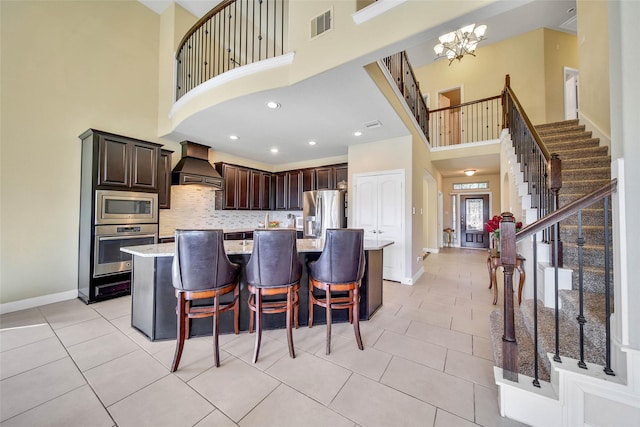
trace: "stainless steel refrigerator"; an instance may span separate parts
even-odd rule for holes
[[[304,238],[324,238],[326,229],[331,228],[346,228],[345,192],[340,190],[318,190],[316,191],[308,191],[303,193],[303,232]]]

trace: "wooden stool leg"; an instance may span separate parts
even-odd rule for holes
[[[234,331],[237,336],[239,333],[239,287],[237,284],[234,291],[234,306],[233,310],[234,314]]]
[[[350,324],[353,324],[353,319],[352,310],[348,310],[348,319]],[[354,299],[354,292],[355,291],[351,290],[349,292],[349,297],[351,300],[352,302]]]
[[[255,312],[251,309],[252,305],[253,305],[255,309],[255,294],[251,294],[249,297],[248,301],[249,311],[249,334],[253,333],[254,327],[254,316]]]
[[[293,311],[294,319],[295,323],[294,324],[296,329],[300,328],[299,327],[299,290],[296,290],[294,295],[297,299],[298,303],[294,306]]]
[[[213,326],[214,348],[214,356],[215,366],[218,367],[220,366],[219,348],[219,344],[218,340],[219,336],[219,297],[217,294],[214,298],[214,303]]]
[[[191,319],[187,316],[185,320],[185,339],[189,339],[190,337],[190,329]],[[191,302],[190,300],[186,300],[185,305],[186,307],[185,312],[188,313],[191,311]]]
[[[325,291],[326,299],[326,321],[327,325],[326,338],[326,354],[328,355],[330,354],[331,336],[332,311],[331,308],[331,288],[328,284]]]
[[[314,313],[313,292],[313,286],[310,277],[308,286],[309,288],[309,294],[308,301],[309,309],[308,308],[309,315],[308,326],[310,329],[313,325]]]
[[[357,286],[352,293],[353,297],[352,301],[353,307],[353,320],[354,330],[358,347],[361,350],[363,350],[363,345],[360,332],[359,325],[359,289]]]
[[[178,292],[177,311],[177,337],[176,348],[172,365],[171,372],[175,372],[177,370],[181,357],[184,345],[185,335],[185,296],[183,292]]]
[[[253,363],[257,363],[261,343],[262,327],[262,298],[261,289],[257,287],[255,297],[255,304],[256,310],[255,314],[256,332],[257,333],[254,351]]]
[[[286,319],[287,337],[290,356],[291,358],[295,358],[295,354],[293,345],[292,328],[293,306],[293,294],[292,289],[290,286],[287,290],[287,296]]]

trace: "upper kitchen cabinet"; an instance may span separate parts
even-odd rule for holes
[[[286,209],[291,210],[302,210],[303,184],[303,174],[302,170],[295,170],[287,172],[287,179],[288,183],[287,190],[287,197],[286,195],[287,204]]]
[[[224,184],[223,191],[216,194],[216,209],[246,210],[250,208],[250,169],[224,163],[215,163],[216,169],[222,176]]]
[[[315,169],[303,169],[302,172],[302,192],[308,191],[312,191],[316,189],[316,173]]]
[[[271,210],[271,190],[272,186],[271,173],[254,170],[250,170],[250,209],[255,210]]]
[[[160,152],[160,161],[158,169],[158,207],[161,209],[170,209],[171,184],[171,175],[172,155],[173,151],[162,149]]]
[[[80,136],[83,144],[90,145],[87,150],[83,150],[84,155],[93,156],[92,160],[96,174],[95,186],[99,188],[128,189],[139,191],[158,191],[158,166],[160,159],[160,145],[153,143],[108,133],[92,129],[89,129]]]
[[[273,177],[272,182],[273,182],[274,202],[274,210],[287,210],[288,188],[288,174],[284,172],[273,173]]]
[[[347,164],[341,164],[339,165],[335,165],[316,168],[316,189],[320,190],[327,189],[337,189],[340,182],[343,181],[347,182],[348,178],[348,169]]]

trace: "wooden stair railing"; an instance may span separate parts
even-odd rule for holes
[[[556,233],[559,222],[573,215],[578,215],[578,241],[580,257],[579,272],[580,314],[577,319],[580,327],[580,359],[577,366],[584,369],[588,368],[584,359],[584,328],[585,320],[583,314],[584,299],[582,285],[582,246],[584,242],[582,235],[582,210],[603,200],[604,206],[604,242],[605,252],[604,259],[605,273],[604,277],[605,283],[605,363],[604,372],[608,375],[614,375],[611,365],[611,353],[610,349],[611,335],[610,326],[611,302],[611,292],[609,255],[609,209],[610,197],[616,190],[618,180],[614,179],[605,185],[591,193],[582,197],[534,222],[516,233],[513,215],[507,212],[502,214],[503,218],[500,227],[501,251],[500,255],[502,265],[504,269],[504,323],[503,346],[503,378],[516,382],[518,381],[518,350],[515,334],[513,288],[513,272],[516,260],[516,243],[528,237],[553,227]],[[534,295],[534,323],[535,371],[533,384],[539,386],[538,376],[537,287],[537,238],[533,237],[534,269],[533,285]],[[554,360],[561,363],[559,351],[558,292],[557,286],[558,280],[556,264],[556,312],[556,336]]]
[[[285,0],[223,0],[214,8],[197,21],[181,40],[176,53],[176,101],[197,86],[223,73],[238,67],[285,54]]]
[[[504,116],[503,123],[509,129],[518,162],[524,175],[524,179],[528,184],[528,191],[531,196],[531,206],[537,209],[537,218],[542,218],[559,207],[559,192],[562,186],[561,169],[561,161],[558,156],[550,153],[540,136],[531,122],[510,85],[510,75],[505,76],[505,87],[503,93],[503,112]],[[554,253],[554,260],[557,255],[561,267],[561,244],[558,236],[552,236],[549,229],[543,231],[543,240],[547,242],[553,240],[559,244]]]
[[[429,111],[410,63],[406,52],[402,51],[382,59],[382,62],[388,70],[406,104],[411,111],[426,139],[429,141]]]

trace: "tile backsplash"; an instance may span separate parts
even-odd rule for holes
[[[215,210],[215,192],[212,188],[195,185],[176,185],[171,187],[171,209],[160,209],[159,236],[169,236],[174,234],[175,229],[186,228],[199,228],[203,229],[212,228],[230,229],[257,228],[259,223],[265,221],[265,214],[269,214],[270,220],[280,221],[281,226],[286,226],[288,222],[287,215],[302,216],[302,211],[249,211]]]

